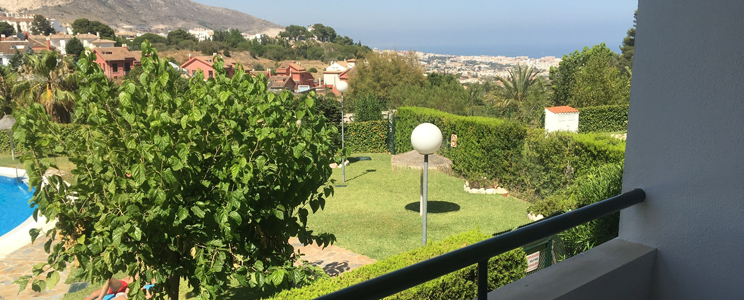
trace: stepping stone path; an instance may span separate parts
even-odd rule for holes
[[[288,241],[295,248],[295,252],[299,250],[303,255],[302,260],[308,261],[312,265],[320,267],[330,276],[337,276],[343,273],[357,268],[362,266],[376,262],[376,260],[370,258],[336,246],[332,245],[322,249],[315,243],[311,245],[303,246],[301,242],[296,238],[292,238]]]
[[[67,278],[67,272],[63,273],[58,284],[51,290],[46,290],[40,293],[32,291],[30,283],[24,291],[18,294],[19,286],[13,282],[22,276],[31,275],[33,265],[47,260],[47,255],[44,251],[43,246],[46,241],[46,237],[40,236],[34,244],[29,244],[9,254],[7,257],[0,259],[0,299],[11,300],[55,300],[62,299],[69,289],[69,285],[64,283]]]
[[[22,292],[18,293],[19,287],[13,282],[22,276],[31,275],[33,265],[46,261],[47,255],[42,248],[47,238],[42,236],[33,244],[29,244],[13,252],[4,258],[0,259],[0,300],[61,300],[71,286],[64,283],[68,276],[67,272],[63,273],[59,283],[51,290],[46,290],[40,293],[32,291],[30,285]],[[304,254],[303,259],[313,265],[318,266],[331,276],[336,276],[364,265],[376,262],[376,260],[367,257],[336,246],[330,246],[323,249],[315,244],[304,246],[295,237],[288,242],[297,250]]]

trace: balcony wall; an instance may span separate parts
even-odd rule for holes
[[[624,190],[640,187],[647,192],[647,201],[621,212],[620,238],[657,248],[658,253],[651,279],[652,299],[744,299],[744,260],[740,254],[744,246],[744,136],[744,29],[744,1],[736,0],[714,1],[641,0],[639,4],[624,180]]]

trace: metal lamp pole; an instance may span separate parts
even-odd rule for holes
[[[348,84],[344,81],[342,81],[337,83],[336,89],[341,93],[341,118],[342,140],[342,149],[346,148],[345,147],[345,135],[344,124],[345,120],[344,103],[344,94],[348,89]],[[342,183],[345,182],[345,155],[342,155]]]
[[[411,141],[414,149],[424,156],[423,176],[421,186],[421,207],[420,209],[422,217],[422,245],[427,245],[427,223],[428,179],[428,167],[429,155],[435,153],[441,147],[442,141],[442,134],[438,127],[429,123],[424,123],[417,126],[413,131],[411,137]]]

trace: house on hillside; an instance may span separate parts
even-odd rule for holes
[[[340,81],[344,81],[341,78],[341,74],[347,72],[346,78],[348,81],[348,72],[355,67],[357,61],[354,59],[343,61],[338,61],[332,62],[330,66],[326,68],[323,74],[323,86],[327,88],[331,88],[337,95],[338,93],[335,89],[335,84]]]
[[[297,85],[291,76],[281,75],[275,75],[277,76],[272,76],[269,80],[268,86],[270,91],[282,91],[284,90],[293,91],[296,89]]]
[[[21,53],[21,54],[30,52],[31,46],[28,41],[0,41],[0,64],[4,66],[9,65],[11,58],[17,53]]]
[[[42,51],[49,50],[53,50],[56,48],[51,45],[51,41],[49,37],[48,36],[40,35],[28,35],[27,33],[27,41],[30,43],[34,53],[39,53]]]
[[[181,68],[187,70],[189,75],[193,77],[200,69],[204,74],[205,79],[209,78],[213,78],[215,74],[213,66],[214,62],[213,61],[214,56],[190,56],[188,61],[181,65]],[[224,68],[231,79],[234,74],[236,67],[236,61],[230,58],[223,57],[224,63]]]
[[[317,85],[316,81],[310,72],[307,72],[305,68],[298,63],[285,63],[280,66],[276,71],[276,76],[288,76],[292,78],[295,85],[295,89],[300,89],[307,90],[316,87]]]
[[[196,28],[188,30],[188,33],[192,35],[197,38],[198,42],[199,41],[211,40],[214,34],[214,31],[210,29],[202,28]]]
[[[92,50],[96,56],[96,63],[101,67],[108,78],[115,79],[128,75],[131,70],[132,69],[140,65],[141,51],[130,51],[125,47],[114,47],[96,48]]]

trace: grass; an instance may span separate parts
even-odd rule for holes
[[[339,187],[335,189],[335,195],[328,199],[324,210],[309,217],[309,227],[317,232],[329,232],[335,234],[337,239],[336,245],[375,259],[382,259],[421,246],[422,220],[418,213],[420,170],[400,169],[393,170],[390,163],[391,155],[385,154],[357,154],[356,156],[369,156],[373,160],[356,162],[346,167],[347,187]],[[513,228],[528,222],[526,216],[528,203],[515,198],[498,195],[469,194],[463,190],[464,180],[436,171],[429,171],[429,202],[433,202],[429,207],[427,232],[429,241],[440,241],[452,235],[476,228],[487,233],[494,233]],[[335,169],[333,177],[339,185],[341,181],[341,169]]]
[[[67,173],[61,178],[68,182],[74,182],[74,178],[70,172],[71,170],[75,168],[75,165],[70,162],[66,157],[57,157],[53,158],[59,169]],[[14,161],[10,154],[0,154],[0,167],[17,168],[24,169],[23,163],[19,165],[19,154],[17,153]]]

